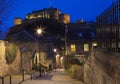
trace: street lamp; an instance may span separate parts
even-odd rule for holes
[[[38,28],[40,29],[37,29],[37,31],[38,35],[42,34],[42,29]]]
[[[56,53],[57,49],[52,50]]]
[[[21,63],[21,67],[22,75],[22,81],[24,81],[24,71],[23,67],[23,63],[22,59],[23,61],[22,53],[25,49],[24,48],[20,48],[20,52],[21,56],[20,54],[21,61],[20,59]]]
[[[38,39],[38,50],[39,54],[38,52],[39,56],[39,63],[40,67],[39,65],[40,69],[39,67],[40,71],[39,69],[40,76],[41,78],[41,64],[40,59],[41,61],[40,56],[40,43],[39,38],[42,33],[43,32],[41,28],[39,28],[37,29]]]
[[[55,48],[53,49],[54,53],[54,61],[55,65],[54,63],[54,69],[56,73],[56,57],[57,49]]]
[[[65,55],[67,55],[68,54],[67,49],[67,37],[68,27],[69,26],[65,25]]]

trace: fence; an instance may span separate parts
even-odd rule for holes
[[[23,70],[22,74],[18,75],[20,78],[17,79],[19,80],[14,79],[14,76],[16,75],[9,75],[11,74],[7,75],[0,76],[0,84],[7,84],[5,83],[9,84],[13,84],[13,82],[18,82],[16,83],[20,84],[25,81],[25,75],[29,75],[31,77],[29,77],[32,81],[33,77],[33,74],[37,71],[30,70],[32,71],[26,72],[28,71]]]

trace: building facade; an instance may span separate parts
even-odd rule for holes
[[[55,64],[53,60],[55,56],[54,53],[53,49],[56,48],[61,51],[60,52],[59,54],[63,55],[61,54],[65,51],[61,48],[64,48],[64,25],[59,22],[55,20],[45,19],[36,19],[38,20],[33,19],[35,20],[30,21],[32,20],[27,20],[23,22],[21,23],[23,24],[16,25],[10,28],[8,33],[6,37],[7,40],[18,45],[19,48],[25,48],[25,51],[23,53],[23,65],[25,66],[23,66],[25,70],[29,70],[33,67],[35,66],[33,65],[38,65],[38,67],[40,63],[44,63],[42,64],[53,67],[54,63]],[[37,29],[40,28],[44,29],[43,30],[43,34],[39,37],[37,33]],[[39,43],[38,45],[38,41],[39,39]],[[39,59],[39,55],[40,53],[40,57]],[[39,50],[41,51],[38,51]],[[40,59],[42,60],[39,60]]]
[[[97,29],[98,45],[99,47],[105,49],[115,52],[120,52],[120,0],[118,0],[115,2],[100,15],[97,17],[98,28]]]
[[[40,37],[39,40],[39,45],[38,42],[38,37],[33,34],[34,33],[29,33],[29,32],[25,30],[20,30],[22,31],[19,31],[15,33],[8,36],[7,36],[9,39],[8,38],[9,42],[16,44],[20,49],[20,50],[23,49],[25,50],[21,51],[22,55],[22,63],[24,70],[28,71],[32,69],[35,65],[39,66],[40,63],[46,66],[47,67],[49,67],[49,65],[52,65],[53,53],[53,47],[54,49],[52,38],[48,36],[43,38],[44,37]]]
[[[71,23],[70,22],[70,15],[68,14],[60,14],[59,17],[59,21],[65,24]]]
[[[67,32],[67,39],[66,37],[67,41],[67,54],[70,55],[76,56],[79,60],[80,58],[81,63],[82,62],[84,61],[84,57],[85,59],[93,49],[93,46],[97,46],[96,37],[96,26],[89,25],[86,23],[87,24],[83,23],[69,23],[71,24],[67,24],[68,31]]]

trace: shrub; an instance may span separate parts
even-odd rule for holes
[[[67,70],[68,75],[69,75],[73,78],[78,80],[83,81],[83,66],[80,66],[76,64],[75,65],[71,65]]]
[[[75,70],[77,67],[77,65],[71,65],[71,67],[67,69],[68,74],[73,78],[75,74]]]
[[[15,59],[17,54],[18,48],[17,46],[11,43],[10,43],[6,45],[6,49],[5,56],[6,62],[9,64],[13,63]]]

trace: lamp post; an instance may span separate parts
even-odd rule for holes
[[[20,54],[21,59],[20,62],[21,60],[21,65],[22,77],[22,81],[24,81],[24,71],[23,67],[23,63],[22,59],[23,61],[22,53],[24,50],[24,48],[20,48],[20,50],[21,56]]]
[[[68,54],[67,49],[67,36],[68,28],[67,30],[68,26],[66,24],[65,26],[65,55],[67,55]]]
[[[57,49],[52,50],[54,51],[54,64],[55,62],[54,67],[56,73],[56,55]]]
[[[41,62],[40,53],[40,43],[39,38],[42,33],[42,29],[40,28],[37,29],[38,39],[38,48],[39,60],[39,74],[41,78],[41,63],[40,60]]]

